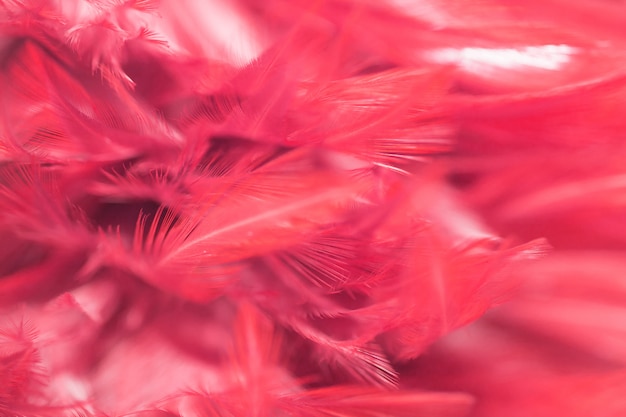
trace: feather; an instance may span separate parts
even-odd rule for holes
[[[395,387],[398,383],[398,375],[383,351],[375,342],[364,343],[354,339],[342,340],[337,340],[321,331],[314,328],[302,320],[291,318],[289,326],[296,332],[313,343],[313,352],[321,363],[327,365],[332,376],[339,380],[346,378],[350,381],[356,381],[380,387]]]
[[[160,0],[129,0],[124,2],[124,6],[130,8],[146,12],[158,12],[160,5]]]
[[[526,265],[524,269],[530,278],[525,281],[517,298],[504,306],[492,320],[498,323],[506,323],[510,326],[515,326],[537,335],[585,352],[590,356],[617,363],[621,363],[626,359],[623,353],[622,343],[624,330],[619,319],[623,314],[622,302],[626,294],[622,280],[607,282],[608,275],[599,275],[596,271],[597,265],[603,265],[604,270],[611,271],[611,276],[621,276],[621,271],[624,267],[623,262],[610,253],[590,252],[576,255],[576,260],[564,261],[570,254],[565,251],[531,265]],[[585,336],[590,333],[596,335],[592,340]]]
[[[189,54],[196,57],[217,61],[230,62],[240,67],[250,62],[260,55],[265,47],[266,31],[252,24],[252,20],[248,10],[236,1],[213,1],[189,0],[177,1],[161,0],[160,14],[164,17],[161,22],[154,22],[172,42],[181,55]]]
[[[387,162],[405,158],[409,159],[443,152],[449,149],[448,137],[451,130],[438,120],[436,114],[432,110],[448,87],[449,73],[445,71],[413,71],[392,70],[371,75],[364,75],[336,81],[328,85],[308,85],[302,98],[294,109],[294,117],[308,119],[289,135],[289,141],[295,143],[320,143],[331,149],[355,154],[359,157],[377,162]]]
[[[337,179],[327,180],[318,175],[307,180],[301,176],[291,182],[284,175],[254,174],[241,180],[218,184],[212,192],[205,191],[205,200],[189,214],[163,209],[158,210],[148,229],[144,217],[139,217],[134,237],[133,257],[126,257],[125,263],[130,270],[158,287],[163,286],[187,297],[193,296],[195,289],[205,288],[196,296],[212,298],[233,281],[233,275],[240,267],[235,263],[294,244],[307,231],[334,220],[334,216],[341,214],[341,205],[353,198],[358,189],[355,185]],[[329,183],[334,181],[336,185],[328,188]]]
[[[160,120],[126,94],[117,94],[85,74],[81,68],[73,70],[63,67],[38,45],[26,41],[14,51],[14,57],[0,81],[5,86],[3,123],[9,143],[36,157],[42,156],[57,161],[82,160],[88,155],[97,155],[105,160],[138,154],[139,149],[154,146],[153,139],[160,136],[167,148],[177,141]],[[20,120],[20,124],[8,121],[13,119]],[[158,133],[149,140],[146,135]],[[122,114],[117,108],[127,108]]]
[[[622,145],[618,133],[623,119],[619,114],[621,108],[618,104],[624,85],[623,76],[610,76],[583,84],[569,86],[547,93],[509,97],[505,113],[498,111],[497,100],[489,99],[473,109],[476,120],[466,112],[462,118],[467,139],[462,145],[469,158],[459,164],[459,171],[472,175],[478,174],[475,181],[466,188],[474,207],[481,207],[493,225],[523,237],[544,235],[557,247],[617,247],[622,239],[615,227],[620,221],[620,187]],[[495,141],[503,148],[497,155],[484,152],[482,158],[474,159],[476,145],[488,150]],[[597,223],[588,228],[580,220],[589,216],[597,218]],[[581,229],[579,233],[572,235],[567,231],[573,228]],[[479,109],[484,105],[489,117]],[[521,178],[521,182],[510,182],[514,178]],[[596,217],[599,210],[604,215]]]
[[[11,412],[12,405],[18,408],[26,403],[29,396],[44,385],[45,375],[41,365],[39,353],[34,344],[38,334],[30,322],[10,323],[5,322],[0,330],[0,365],[1,369],[0,376],[1,387],[0,394],[0,409],[4,412]]]
[[[466,415],[472,405],[472,398],[463,394],[416,392],[405,391],[387,392],[373,389],[348,386],[338,386],[308,391],[280,398],[280,407],[291,415],[315,417],[363,416],[374,417],[391,416],[395,417],[410,416],[434,416],[449,417]]]
[[[376,0],[0,0],[0,369],[0,414],[23,417],[197,417],[501,416],[622,415],[624,383],[623,266],[624,145],[623,3],[610,0],[530,1],[522,7],[506,1]],[[8,323],[24,315],[20,326]]]
[[[481,416],[495,417],[507,410],[517,417],[521,417],[530,414],[545,417],[553,415],[556,410],[566,410],[570,416],[584,416],[596,412],[608,416],[619,414],[625,407],[619,394],[623,388],[623,372],[610,363],[592,358],[577,351],[537,339],[536,336],[505,326],[494,326],[483,322],[458,333],[432,350],[427,360],[421,360],[411,375],[420,381],[414,384],[425,389],[435,390],[464,389],[483,399],[475,404],[474,413]],[[528,402],[529,397],[538,398],[543,400]],[[440,374],[445,374],[446,378],[439,378]],[[579,399],[571,393],[579,393]]]

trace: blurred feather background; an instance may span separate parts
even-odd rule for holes
[[[497,416],[622,416],[626,414],[626,149],[624,142],[626,87],[626,3],[613,0],[472,1],[440,0],[0,0],[0,416],[268,417]]]

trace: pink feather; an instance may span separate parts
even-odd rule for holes
[[[0,0],[0,416],[195,417],[557,416],[561,415],[610,417],[624,415],[625,287],[624,107],[626,94],[624,2],[605,0],[479,1],[407,0]]]

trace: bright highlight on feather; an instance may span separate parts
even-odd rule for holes
[[[454,49],[450,48],[433,51],[429,57],[435,62],[442,64],[457,64],[468,71],[476,73],[488,71],[493,67],[497,67],[505,69],[517,69],[521,67],[531,67],[555,71],[561,69],[569,63],[572,55],[577,54],[577,49],[567,45],[543,45],[541,46],[527,46],[520,48],[493,49],[469,47],[460,49]]]

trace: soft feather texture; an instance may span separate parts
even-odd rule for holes
[[[0,0],[0,416],[272,417],[495,416],[624,415],[625,286],[623,276],[625,177],[623,166],[625,5],[621,1],[541,0],[518,5],[508,1],[374,0]]]

